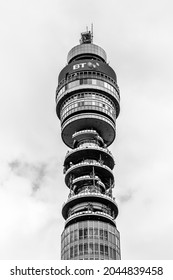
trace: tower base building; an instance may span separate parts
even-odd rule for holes
[[[115,222],[118,212],[118,207],[112,192],[114,185],[114,177],[113,172],[114,164],[114,158],[108,148],[115,139],[116,131],[116,119],[119,114],[120,108],[119,104],[120,98],[116,75],[114,71],[107,63],[106,53],[103,49],[92,42],[93,40],[92,32],[88,31],[81,34],[80,44],[74,47],[69,51],[67,59],[68,65],[61,70],[58,79],[58,85],[56,93],[56,109],[57,115],[61,122],[61,135],[64,142],[70,149],[65,156],[64,165],[65,183],[69,190],[69,195],[67,200],[62,207],[62,215],[65,220],[65,226],[61,236],[61,260],[67,260],[71,259],[76,260],[96,260],[107,259],[118,260],[121,258],[120,249],[120,235]]]

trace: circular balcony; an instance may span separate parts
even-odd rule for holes
[[[63,206],[62,209],[62,214],[65,220],[66,219],[68,218],[68,210],[72,207],[80,203],[85,202],[99,202],[110,207],[114,212],[115,214],[114,218],[115,220],[118,215],[118,207],[115,201],[115,199],[109,196],[104,194],[98,193],[85,192],[77,195],[71,196]]]
[[[71,161],[73,164],[76,164],[80,162],[84,159],[93,159],[98,161],[100,160],[107,166],[111,169],[113,169],[115,164],[112,154],[107,150],[109,149],[102,148],[98,146],[92,145],[94,146],[90,145],[88,147],[84,146],[85,147],[81,147],[81,146],[67,153],[65,158],[64,165],[65,166],[69,166],[69,165]]]
[[[86,176],[82,176],[78,177],[77,178],[72,180],[73,190],[76,194],[76,191],[82,187],[87,185],[91,187],[91,186],[96,185],[94,186],[99,186],[103,192],[104,190],[105,192],[105,185],[103,184],[98,176],[84,175]]]
[[[68,187],[69,187],[69,184],[70,176],[73,176],[73,179],[75,179],[81,176],[83,176],[88,175],[93,173],[93,169],[94,167],[94,172],[96,176],[98,176],[107,189],[108,188],[110,187],[110,182],[113,183],[114,181],[114,177],[112,171],[108,166],[100,164],[100,163],[93,160],[89,160],[91,161],[86,161],[73,165],[66,171],[65,178],[65,182]]]
[[[84,129],[86,130],[83,130],[76,132],[72,135],[72,139],[73,138],[75,142],[75,146],[76,146],[80,145],[81,141],[82,143],[84,139],[86,142],[88,139],[88,143],[90,141],[94,141],[92,142],[97,143],[97,146],[102,146],[100,147],[104,146],[104,142],[102,138],[98,135],[97,131],[92,129],[88,130]]]
[[[97,220],[110,223],[111,224],[116,227],[116,224],[113,217],[108,214],[105,213],[100,211],[95,212],[89,211],[83,211],[76,213],[67,218],[65,222],[65,228],[71,224],[72,223],[73,223],[86,220]]]
[[[106,116],[95,113],[78,113],[78,115],[72,116],[67,119],[62,125],[62,138],[65,144],[71,148],[73,148],[73,140],[72,135],[76,132],[85,129],[95,129],[103,139],[106,145],[108,146],[114,141],[115,137],[115,123],[108,118]]]

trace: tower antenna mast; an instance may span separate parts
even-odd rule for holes
[[[91,42],[93,42],[93,23],[91,23]]]

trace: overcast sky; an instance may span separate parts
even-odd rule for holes
[[[62,141],[60,134],[60,123],[55,112],[55,93],[59,71],[67,64],[67,53],[71,48],[79,43],[80,33],[86,30],[86,26],[94,25],[94,42],[106,50],[110,65],[116,72],[121,95],[121,111],[117,121],[117,137],[110,149],[115,157],[116,165],[114,171],[116,186],[114,190],[120,213],[117,219],[117,226],[121,235],[121,247],[122,259],[173,259],[173,114],[173,19],[172,15],[173,5],[171,0],[109,0],[105,1],[101,0],[27,0],[2,0],[0,6],[0,74],[1,78],[0,87],[0,238],[0,259],[60,259],[60,235],[64,226],[64,221],[61,215],[62,204],[67,200],[68,190],[64,183],[63,166],[64,157],[68,149]]]

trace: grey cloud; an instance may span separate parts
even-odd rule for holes
[[[9,167],[11,168],[12,172],[18,176],[26,178],[30,180],[32,184],[32,186],[33,192],[37,191],[40,187],[40,186],[47,174],[47,164],[42,162],[43,163],[31,163],[18,159],[12,160],[14,161],[9,162]]]
[[[123,194],[120,194],[118,197],[118,198],[121,203],[125,203],[128,202],[133,199],[134,192],[132,190],[128,190],[127,193]]]

